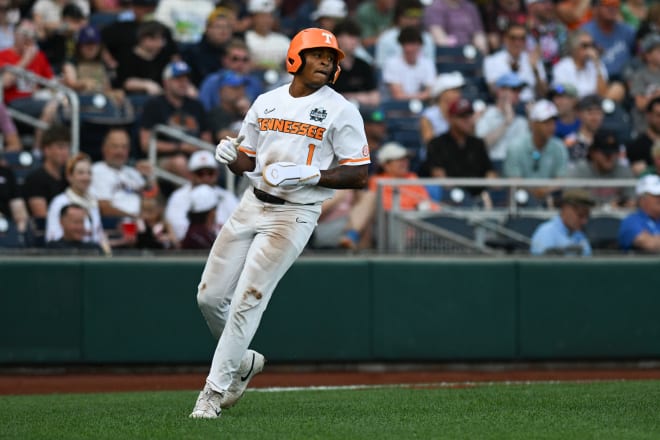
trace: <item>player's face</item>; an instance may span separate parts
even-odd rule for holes
[[[334,50],[325,48],[316,48],[305,51],[303,55],[305,58],[305,65],[301,74],[301,78],[305,85],[312,89],[318,89],[328,82],[333,71],[338,56]]]

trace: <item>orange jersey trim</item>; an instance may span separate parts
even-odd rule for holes
[[[240,151],[251,157],[252,157],[256,156],[256,152],[245,147],[240,146],[238,149]]]
[[[368,156],[364,158],[354,159],[345,159],[338,162],[341,165],[349,163],[354,164],[367,163],[370,161],[370,157]]]

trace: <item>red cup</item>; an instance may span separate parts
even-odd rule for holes
[[[133,239],[136,237],[137,233],[137,224],[135,221],[131,220],[126,220],[122,222],[121,227],[123,235],[126,239]]]

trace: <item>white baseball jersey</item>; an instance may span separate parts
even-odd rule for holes
[[[364,129],[363,121],[357,107],[327,85],[308,96],[294,98],[289,93],[289,85],[287,84],[259,96],[249,110],[239,133],[245,136],[240,148],[245,154],[256,159],[255,171],[245,173],[255,187],[293,203],[307,204],[320,202],[333,196],[334,190],[318,186],[308,185],[289,187],[271,187],[262,179],[262,171],[268,165],[275,162],[292,162],[297,164],[312,165],[322,170],[333,168],[339,165],[362,165],[370,163],[369,150]]]

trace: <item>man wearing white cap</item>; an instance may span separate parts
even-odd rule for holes
[[[314,20],[318,28],[326,29],[334,32],[334,28],[337,23],[347,17],[348,13],[347,6],[343,0],[321,0],[317,8],[309,17]]]
[[[274,14],[276,10],[276,5],[274,0],[250,0],[248,4],[248,11],[252,16],[252,24],[250,28],[245,34],[245,40],[250,52],[253,62],[257,68],[266,69],[273,69],[279,72],[284,70],[284,65],[290,41],[288,37],[283,34],[274,31],[276,23],[276,18]]]
[[[431,139],[444,133],[449,129],[448,118],[448,110],[450,105],[461,97],[461,89],[465,84],[465,80],[463,76],[459,71],[448,73],[442,73],[438,75],[431,89],[431,95],[434,100],[434,104],[426,108],[422,113],[420,119],[420,131],[422,140],[424,144],[428,144]]]
[[[656,175],[646,175],[639,180],[636,187],[636,193],[638,197],[638,210],[628,215],[621,223],[619,231],[619,244],[622,249],[656,253],[660,252],[660,176]]]
[[[216,222],[216,208],[218,204],[218,198],[215,189],[204,183],[193,188],[190,192],[190,206],[187,212],[187,216],[190,223],[181,244],[181,249],[210,249],[217,235]]]
[[[192,154],[188,162],[188,168],[191,173],[191,182],[174,191],[168,200],[165,212],[165,218],[172,226],[178,241],[183,239],[190,223],[187,215],[192,203],[192,190],[198,186],[205,184],[214,189],[216,196],[216,229],[220,230],[238,204],[238,199],[230,192],[217,185],[219,173],[217,163],[212,153],[204,150],[199,150]]]
[[[567,172],[568,154],[562,141],[554,136],[555,128],[555,121],[558,115],[557,109],[554,104],[547,100],[542,100],[533,104],[529,113],[531,132],[520,139],[515,139],[509,144],[503,166],[503,172],[506,177],[527,178],[555,178],[564,176]],[[553,188],[535,188],[529,191],[538,199],[542,199],[551,192]]]

